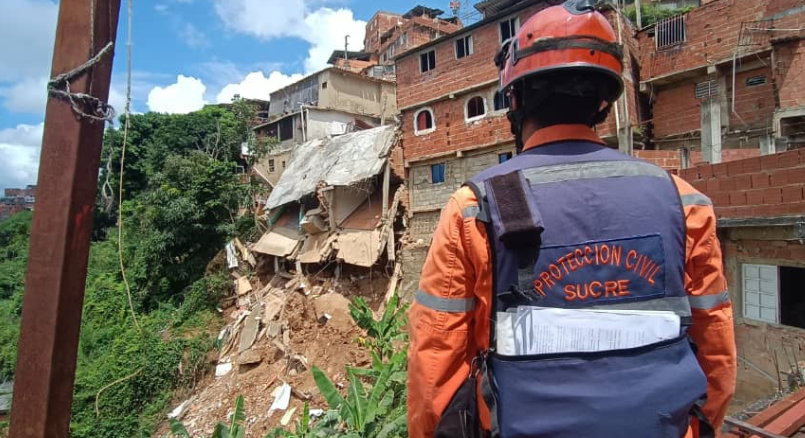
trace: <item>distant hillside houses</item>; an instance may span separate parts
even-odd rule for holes
[[[14,214],[27,210],[33,211],[36,198],[36,185],[29,185],[24,188],[5,188],[4,195],[0,200],[0,221],[4,220]]]

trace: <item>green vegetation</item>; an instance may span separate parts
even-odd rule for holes
[[[358,326],[366,331],[369,339],[359,339],[358,343],[371,349],[381,359],[390,357],[393,352],[393,341],[407,341],[407,335],[403,330],[406,323],[405,316],[407,305],[398,309],[398,298],[395,294],[391,299],[380,320],[374,320],[373,313],[371,309],[363,298],[357,296],[349,307],[351,316]]]
[[[117,194],[123,129],[106,131],[95,221],[86,285],[70,435],[76,438],[109,438],[150,436],[170,405],[173,391],[193,385],[207,368],[206,355],[213,347],[219,321],[213,305],[232,286],[224,265],[211,263],[227,241],[240,232],[251,233],[255,221],[236,219],[239,210],[251,208],[250,194],[256,189],[241,180],[236,168],[245,164],[240,157],[240,144],[248,139],[247,119],[249,112],[244,101],[228,107],[208,107],[187,115],[145,114],[132,116],[126,153],[123,213],[124,237],[123,255],[138,326],[134,324],[118,259],[117,222],[120,211],[118,203],[110,202],[109,193]],[[14,376],[28,245],[32,215],[26,211],[0,224],[0,321],[0,381]]]
[[[677,15],[686,13],[696,8],[694,6],[690,6],[679,8],[664,8],[657,4],[641,4],[641,12],[642,26],[646,27],[650,26],[663,19]],[[631,22],[637,24],[636,13],[636,8],[632,6],[624,9],[624,13]]]

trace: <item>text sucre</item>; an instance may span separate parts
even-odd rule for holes
[[[626,270],[634,273],[651,285],[655,285],[655,277],[662,267],[649,257],[633,249],[626,251],[623,246],[611,244],[592,244],[587,246],[577,248],[558,259],[538,275],[534,281],[534,290],[543,296],[558,283],[570,278],[574,272],[589,266],[610,266],[621,267]],[[570,301],[614,297],[624,297],[630,295],[629,286],[630,280],[603,279],[599,281],[592,281],[582,284],[566,284],[563,289],[566,301]]]

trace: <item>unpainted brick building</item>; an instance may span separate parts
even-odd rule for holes
[[[781,384],[788,387],[792,364],[805,360],[805,257],[805,150],[792,150],[785,152],[712,165],[702,165],[680,171],[680,176],[711,198],[717,215],[726,273],[736,320],[736,338],[739,356],[738,390],[735,403],[737,407],[773,393]]]
[[[661,21],[637,33],[640,50],[640,88],[645,100],[650,102],[651,119],[646,125],[653,148],[680,152],[682,168],[700,161],[715,163],[737,158],[773,153],[797,147],[803,142],[802,127],[805,123],[805,77],[800,74],[805,68],[805,30],[805,7],[800,0],[710,0],[688,13]],[[690,151],[702,152],[700,158],[691,158]]]

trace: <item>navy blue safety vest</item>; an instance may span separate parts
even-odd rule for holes
[[[525,437],[566,438],[590,437],[603,438],[681,438],[686,432],[693,412],[702,418],[700,407],[706,394],[706,379],[686,332],[692,318],[684,284],[686,226],[680,196],[670,176],[659,167],[590,142],[565,142],[537,147],[478,175],[467,183],[480,199],[478,219],[486,223],[493,261],[493,302],[490,350],[484,360],[482,394],[493,415],[493,435],[505,438]],[[598,352],[520,356],[503,356],[495,351],[495,315],[521,305],[563,308],[594,308],[673,311],[682,318],[680,337],[638,348]]]

